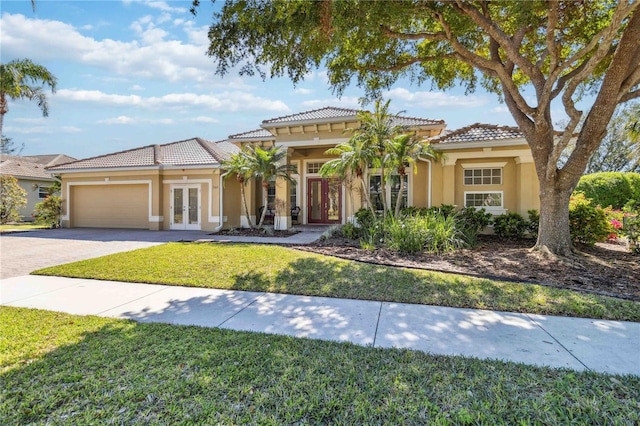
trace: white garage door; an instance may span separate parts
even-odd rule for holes
[[[71,193],[71,221],[73,227],[94,227],[148,229],[149,225],[148,185],[135,185],[123,184],[121,185],[97,185],[73,186]]]

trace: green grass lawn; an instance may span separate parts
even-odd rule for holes
[[[238,244],[184,243],[171,243],[163,245],[39,270],[37,274],[213,288],[273,292],[282,293],[424,304],[607,319],[640,321],[640,303],[536,285],[487,280],[458,275],[367,264],[304,252],[278,246]]]
[[[578,372],[459,357],[435,356],[415,351],[361,347],[356,345],[206,328],[151,324],[17,308],[1,307],[0,312],[0,425],[47,424],[273,424],[492,424],[606,424],[631,425],[640,423],[640,377]]]
[[[21,231],[39,229],[44,229],[47,227],[42,225],[37,225],[33,223],[19,223],[15,224],[6,224],[0,225],[0,233],[2,232]]]

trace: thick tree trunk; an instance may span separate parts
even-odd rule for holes
[[[562,191],[556,191],[550,183],[541,183],[540,202],[540,218],[538,235],[538,239],[534,249],[546,253],[551,253],[562,256],[567,256],[571,254],[573,249],[569,225],[569,210],[570,192]]]

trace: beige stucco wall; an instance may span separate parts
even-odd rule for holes
[[[518,146],[510,147],[486,148],[477,148],[446,151],[444,161],[433,163],[432,177],[433,181],[432,192],[432,205],[451,204],[464,207],[464,191],[503,191],[503,207],[508,211],[518,212],[526,217],[528,209],[539,209],[539,184],[535,170],[528,147]],[[472,168],[475,163],[480,167],[484,164],[505,163],[503,170],[502,185],[464,185],[464,172],[463,163]]]
[[[170,217],[171,190],[172,186],[192,185],[200,189],[200,229],[207,231],[213,231],[219,224],[219,171],[215,169],[201,169],[142,170],[134,171],[113,171],[70,173],[62,174],[63,227],[75,227],[73,207],[76,203],[68,197],[74,197],[74,187],[109,187],[114,189],[108,192],[110,198],[116,199],[127,199],[130,186],[143,185],[145,189],[145,199],[147,211],[147,217],[146,226],[142,226],[137,220],[131,219],[136,227],[143,227],[153,230],[167,230],[171,228]],[[103,226],[104,221],[97,217],[96,222],[97,226]],[[142,194],[137,197],[142,199]],[[151,207],[149,215],[149,204]]]
[[[17,177],[18,185],[25,190],[27,203],[19,210],[19,213],[22,221],[33,221],[34,219],[33,215],[35,210],[35,205],[44,200],[39,198],[39,193],[38,186],[47,187],[52,186],[53,181],[38,180],[21,178]]]

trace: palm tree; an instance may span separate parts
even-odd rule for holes
[[[265,148],[264,149],[258,146],[247,145],[247,148],[241,152],[247,162],[248,176],[256,181],[261,180],[263,189],[263,210],[257,227],[261,229],[266,215],[268,200],[268,194],[269,182],[273,179],[282,178],[292,182],[293,180],[290,175],[297,172],[296,166],[286,163],[287,151],[283,149],[275,147]]]
[[[240,190],[243,208],[249,228],[253,228],[253,224],[250,217],[246,200],[245,187],[250,177],[250,172],[247,157],[241,152],[233,154],[226,160],[222,160],[222,167],[228,171],[228,173],[225,177],[225,180],[229,178],[233,173],[235,176],[237,181],[240,185]]]
[[[0,64],[0,135],[2,131],[4,115],[8,112],[8,107],[7,98],[14,99],[24,99],[35,101],[45,117],[48,116],[48,105],[43,86],[49,86],[54,94],[57,82],[56,77],[52,74],[43,66],[34,63],[28,59],[17,59],[5,64]]]
[[[435,159],[439,159],[442,155],[433,149],[431,145],[416,137],[412,134],[402,134],[395,137],[388,142],[385,158],[382,162],[395,169],[399,177],[400,185],[398,196],[396,200],[395,211],[395,216],[399,217],[400,209],[402,202],[402,195],[404,191],[404,178],[406,175],[406,169],[407,165],[413,168],[415,174],[417,170],[416,163],[419,157],[429,157]]]
[[[366,179],[366,174],[369,164],[373,163],[376,157],[375,152],[362,138],[355,138],[351,137],[347,142],[341,143],[332,148],[328,149],[325,153],[331,155],[336,155],[339,157],[328,161],[320,168],[320,173],[323,177],[338,176],[344,180],[349,174],[359,180],[365,201],[374,215],[375,211],[369,195],[369,188]]]
[[[389,210],[386,198],[386,189],[387,175],[386,170],[388,166],[384,161],[385,155],[389,141],[398,134],[406,130],[406,126],[397,125],[397,114],[390,114],[389,109],[390,99],[383,103],[382,100],[377,100],[375,104],[374,112],[362,111],[357,113],[357,117],[360,122],[360,126],[353,130],[354,135],[352,138],[358,139],[368,148],[373,149],[376,153],[372,166],[380,168],[381,174],[381,192],[383,204],[383,213],[385,217]]]

